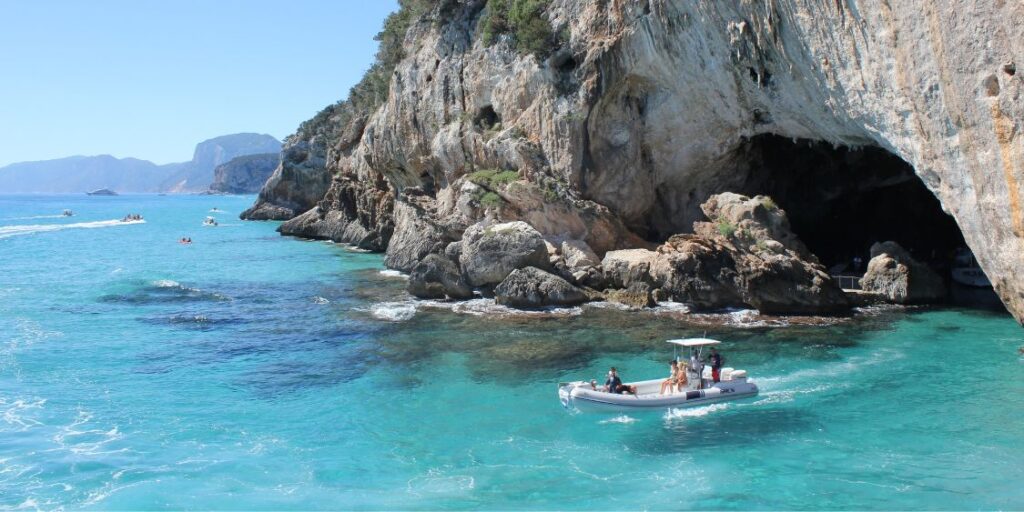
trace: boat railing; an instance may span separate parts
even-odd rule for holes
[[[859,281],[862,276],[854,275],[833,274],[831,277],[838,282],[841,288],[844,289],[860,290],[861,288]]]

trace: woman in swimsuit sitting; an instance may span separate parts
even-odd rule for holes
[[[670,377],[661,383],[661,387],[660,394],[664,395],[666,387],[670,388],[676,384],[678,380],[679,370],[678,363],[675,359],[670,362]]]
[[[678,370],[676,383],[677,387],[677,391],[681,391],[688,385],[687,370],[687,366],[685,362],[680,364]]]

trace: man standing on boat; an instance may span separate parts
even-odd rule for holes
[[[716,348],[710,348],[710,359],[712,371],[712,379],[714,383],[718,383],[720,380],[720,370],[722,367],[722,357],[718,352]]]

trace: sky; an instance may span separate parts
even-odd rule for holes
[[[190,160],[196,143],[220,135],[241,132],[267,133],[282,139],[325,106],[344,98],[373,61],[377,43],[373,40],[387,14],[397,9],[397,0],[51,0],[0,0],[0,164],[83,155],[107,154],[151,160],[159,164]]]

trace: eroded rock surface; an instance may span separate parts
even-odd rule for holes
[[[766,196],[748,197],[732,193],[714,195],[701,206],[705,215],[714,221],[694,223],[695,235],[675,235],[659,248],[650,270],[655,283],[674,300],[712,309],[727,307],[753,307],[766,314],[828,314],[842,312],[849,308],[849,302],[839,285],[832,280],[826,270],[791,231],[785,212]]]
[[[945,300],[947,291],[943,279],[927,266],[917,261],[897,243],[889,241],[874,244],[871,248],[871,259],[868,264],[867,271],[860,281],[861,288],[865,291],[879,293],[887,297],[889,301],[900,304],[933,303]]]
[[[581,304],[589,300],[588,295],[583,291],[562,278],[534,267],[526,267],[513,270],[494,290],[496,303],[517,308],[537,308],[549,306],[571,306]]]
[[[469,0],[427,8],[406,32],[404,57],[392,73],[388,98],[373,113],[323,141],[304,135],[289,143],[282,166],[264,189],[251,218],[302,214],[318,202],[334,176],[354,177],[367,195],[388,189],[399,204],[407,187],[421,188],[434,205],[417,209],[434,225],[466,227],[490,218],[497,222],[526,221],[544,237],[583,240],[602,258],[607,251],[651,247],[675,234],[685,234],[704,216],[699,204],[718,192],[749,189],[759,171],[742,150],[744,140],[764,133],[853,147],[878,146],[903,158],[953,217],[1007,307],[1024,320],[1024,278],[1016,271],[1024,265],[1024,108],[1021,63],[1024,47],[1024,4],[1017,2],[907,0],[902,2],[743,2],[652,0],[613,2],[553,0],[543,15],[554,33],[564,34],[545,57],[519,53],[508,36],[489,46],[478,37],[485,1]],[[810,306],[833,292],[824,277],[790,258],[802,251],[773,235],[764,250],[739,247],[729,253],[745,261],[719,261],[720,244],[742,244],[740,239],[716,240],[697,233],[701,240],[672,245],[680,268],[738,268],[745,289],[756,283],[767,292],[740,297],[775,312]],[[677,291],[715,303],[733,300],[716,288],[736,278],[725,270],[701,272],[714,280],[675,284]],[[783,283],[799,278],[803,290],[795,300],[782,297]],[[484,170],[513,170],[514,181],[481,179]],[[401,257],[401,267],[411,267],[411,257]],[[400,252],[425,257],[421,250]]]
[[[413,295],[420,298],[437,299],[449,298],[456,299],[468,299],[473,297],[473,292],[461,274],[458,264],[439,254],[429,254],[413,268],[410,274],[407,290]]]
[[[460,264],[469,284],[473,286],[486,286],[499,284],[514,270],[528,267],[549,268],[548,252],[544,240],[538,231],[525,222],[514,222],[489,225],[485,223],[476,224],[468,228],[463,235],[460,259]]]

